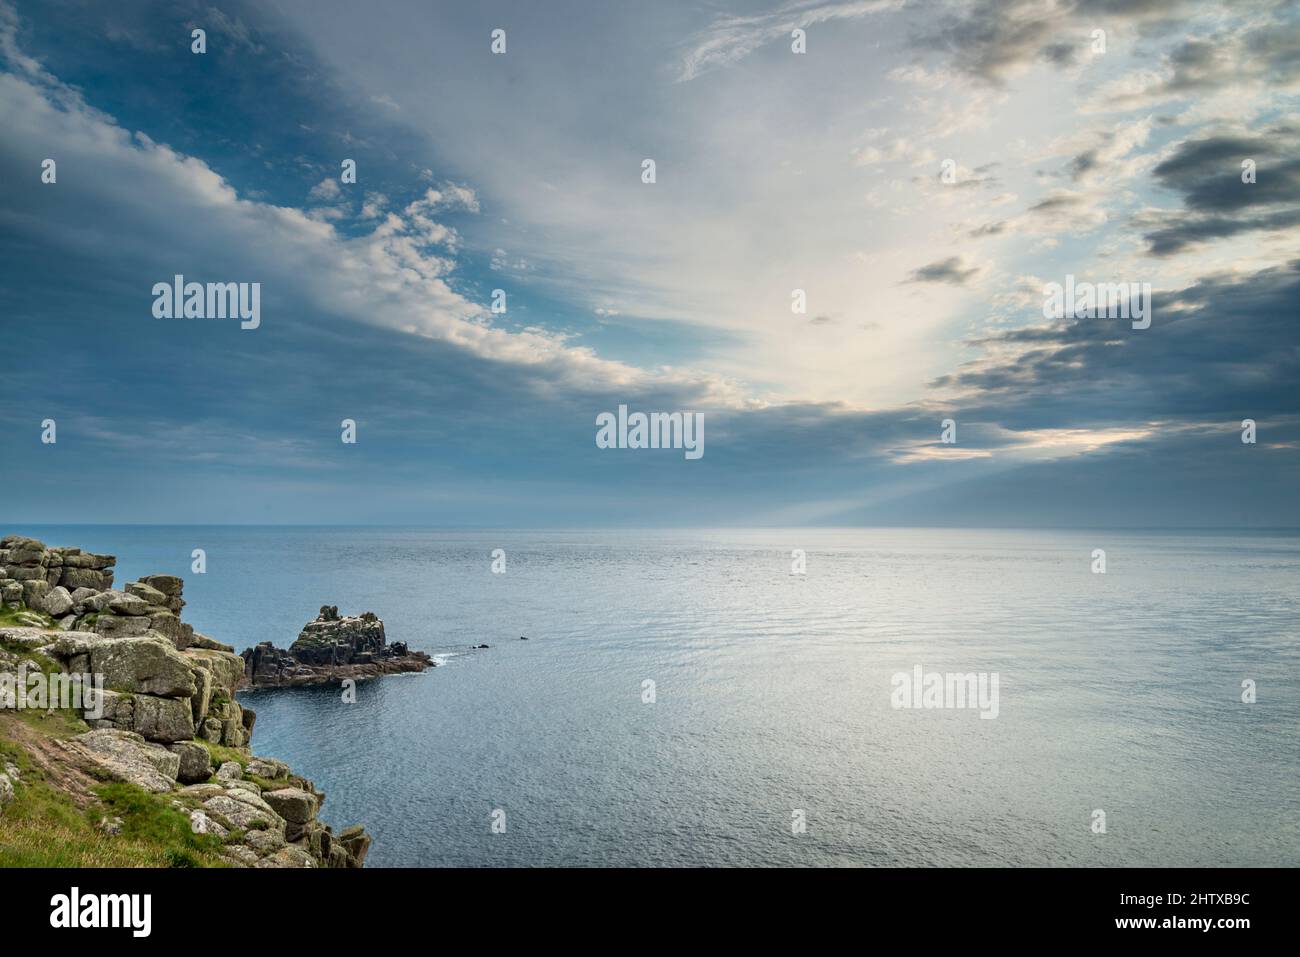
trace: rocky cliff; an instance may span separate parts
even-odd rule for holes
[[[275,648],[271,642],[265,642],[243,652],[245,683],[253,687],[284,687],[336,682],[348,678],[356,680],[387,674],[421,671],[435,665],[426,653],[411,650],[402,642],[387,643],[383,622],[370,611],[358,616],[340,616],[337,606],[321,606],[319,617],[305,625],[300,634],[287,651]]]
[[[32,769],[38,774],[43,799],[57,800],[58,783],[70,794],[81,781],[73,803],[79,812],[94,813],[96,782],[123,782],[161,799],[168,808],[187,817],[192,834],[208,836],[200,847],[205,856],[232,865],[270,867],[360,867],[371,840],[360,826],[336,834],[316,816],[326,796],[279,761],[257,758],[248,750],[256,715],[233,697],[245,680],[246,662],[233,648],[198,633],[181,619],[183,580],[171,575],[152,575],[113,589],[114,557],[68,548],[50,548],[35,539],[12,536],[0,540],[0,688],[12,689],[33,674],[102,676],[102,697],[73,713],[57,733],[45,733],[41,722],[16,722],[15,701],[0,701],[0,744],[8,761],[0,776],[0,839],[4,836],[5,815],[23,803],[25,789],[33,789]],[[352,634],[344,622],[364,621],[346,658],[352,666],[393,657],[394,646],[385,646],[382,623],[371,617],[338,620],[340,626],[312,631],[332,648]],[[40,706],[53,714],[55,701]]]

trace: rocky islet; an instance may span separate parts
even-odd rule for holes
[[[431,665],[429,657],[398,642],[387,644],[382,621],[370,612],[356,617],[340,616],[336,607],[326,606],[286,652],[265,643],[240,655],[230,646],[203,635],[181,620],[183,580],[173,575],[151,575],[114,589],[114,556],[48,546],[32,537],[11,536],[0,539],[0,599],[12,626],[0,627],[0,671],[15,672],[24,662],[39,671],[38,661],[26,659],[25,651],[57,664],[67,674],[103,676],[102,705],[83,712],[89,731],[55,742],[63,758],[105,780],[126,781],[154,794],[170,795],[176,808],[188,814],[194,831],[229,840],[221,854],[232,865],[267,867],[361,867],[372,839],[360,825],[336,833],[316,817],[326,796],[282,762],[254,756],[249,747],[257,714],[234,698],[240,688],[295,685],[420,670]],[[16,765],[0,770],[0,808],[14,799],[22,785]],[[214,752],[238,758],[214,763]]]

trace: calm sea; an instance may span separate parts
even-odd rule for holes
[[[1279,535],[841,529],[690,532],[489,532],[391,528],[6,526],[11,531],[118,555],[118,582],[161,571],[185,577],[186,617],[201,631],[241,649],[266,639],[287,647],[323,603],[383,617],[389,637],[439,656],[438,669],[360,684],[355,704],[344,704],[337,687],[254,693],[242,697],[258,714],[254,750],[288,761],[329,793],[321,816],[336,827],[361,821],[375,836],[372,865],[1300,865],[1300,538]],[[998,717],[983,720],[976,709],[892,709],[892,676],[919,665],[927,672],[998,673]],[[206,550],[207,574],[189,572],[193,548]],[[795,549],[806,553],[806,574],[790,574]],[[506,572],[493,575],[491,552],[505,550]],[[1107,574],[1091,572],[1096,548],[1106,552]],[[1256,703],[1241,701],[1247,679],[1255,682]]]

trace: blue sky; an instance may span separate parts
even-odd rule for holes
[[[0,312],[5,348],[0,383],[4,510],[10,522],[257,522],[548,525],[878,524],[1128,526],[1297,526],[1300,239],[1300,16],[1286,3],[864,2],[733,4],[146,3],[115,5],[0,0]],[[595,448],[595,416],[618,407],[705,412],[706,455]],[[179,272],[192,280],[261,282],[262,325],[155,319],[150,288]],[[1152,284],[1155,319],[1145,331],[1114,319],[1044,320],[1042,286],[1066,278]],[[1258,421],[1258,444],[1241,444],[1242,418]],[[341,419],[358,422],[357,444],[339,442]],[[957,444],[939,442],[942,419],[957,420]],[[489,33],[506,29],[507,53],[492,55]],[[345,158],[357,161],[358,183],[339,183]],[[40,442],[42,420],[58,422],[58,443]],[[193,28],[207,30],[207,53],[190,52]],[[41,183],[42,159],[57,160],[57,183]],[[791,313],[792,290],[807,292],[807,313]],[[656,183],[641,182],[642,159],[656,160]],[[504,316],[489,309],[496,288],[508,294]],[[793,29],[806,32],[807,53],[791,52]],[[1257,182],[1240,181],[1245,158],[1256,160]]]

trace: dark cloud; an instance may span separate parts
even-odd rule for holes
[[[1154,295],[1152,327],[1135,331],[1126,320],[1086,319],[1011,331],[982,341],[996,358],[978,360],[935,382],[962,395],[968,414],[985,417],[1010,428],[1076,427],[1091,428],[1161,421],[1207,422],[1300,415],[1300,325],[1294,320],[1300,292],[1300,260],[1282,268],[1269,269],[1244,277],[1209,277],[1177,292]]]
[[[955,285],[963,285],[981,271],[978,266],[966,266],[962,258],[955,256],[920,267],[912,272],[907,282],[912,283],[943,283]]]
[[[1276,231],[1290,229],[1300,224],[1300,128],[1292,124],[1280,124],[1256,133],[1209,134],[1181,142],[1170,156],[1153,169],[1153,175],[1160,185],[1181,195],[1183,209],[1156,217],[1144,233],[1152,255],[1170,256],[1193,244],[1253,231]],[[1256,161],[1255,183],[1242,182],[1242,162],[1248,159]]]
[[[1072,65],[1091,41],[1090,30],[1099,25],[1095,17],[1105,14],[1108,24],[1121,20],[1141,22],[1167,16],[1179,0],[1139,0],[1130,3],[1117,0],[1086,0],[1073,4],[1032,6],[1010,0],[978,0],[951,14],[934,17],[931,25],[919,32],[911,41],[918,49],[946,54],[955,68],[992,85],[1000,85],[1008,76],[1041,60],[1062,68]]]
[[[1074,157],[1069,165],[1071,178],[1077,181],[1099,166],[1098,149],[1090,149]]]

